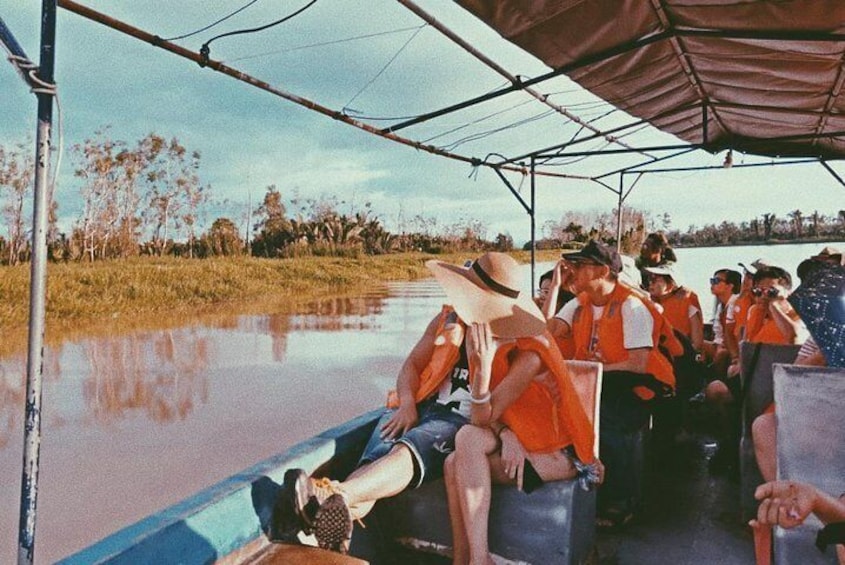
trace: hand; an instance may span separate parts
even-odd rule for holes
[[[513,432],[508,429],[504,429],[500,434],[501,444],[501,459],[504,471],[507,476],[512,479],[516,479],[518,489],[522,491],[523,481],[524,464],[526,456],[526,451]]]
[[[571,264],[562,259],[558,261],[555,267],[552,280],[552,285],[568,289],[572,281],[574,273]]]
[[[407,431],[415,426],[418,420],[418,413],[415,404],[411,403],[405,405],[401,405],[393,414],[389,420],[381,427],[381,438],[385,440],[393,440],[401,436]]]
[[[738,360],[736,360],[731,362],[731,364],[727,370],[727,377],[737,377],[740,373],[740,365]]]
[[[757,515],[757,519],[750,522],[753,527],[777,525],[786,528],[792,528],[801,524],[812,511],[816,498],[816,489],[810,485],[792,481],[772,481],[759,486],[755,492],[755,498],[761,501]]]
[[[595,463],[598,475],[598,480],[597,484],[602,485],[605,477],[605,467],[600,459],[596,458]]]
[[[488,391],[492,372],[492,366],[496,351],[497,345],[492,333],[489,323],[473,323],[469,329],[467,337],[467,353],[471,366],[475,369],[473,389],[476,390]]]

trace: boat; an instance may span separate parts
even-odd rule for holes
[[[688,5],[678,2],[608,2],[540,3],[461,0],[457,3],[553,70],[530,80],[507,74],[508,86],[381,128],[283,91],[209,57],[208,51],[197,53],[116,20],[70,0],[44,1],[42,59],[37,75],[26,73],[39,98],[38,174],[36,178],[36,225],[33,236],[33,272],[29,358],[25,474],[38,467],[40,361],[43,348],[47,166],[51,123],[56,6],[72,12],[349,125],[431,153],[491,169],[519,201],[530,217],[534,241],[534,186],[536,179],[556,175],[553,163],[585,157],[600,159],[625,155],[638,161],[580,177],[610,189],[618,197],[617,242],[622,240],[622,205],[639,178],[650,173],[701,170],[712,166],[663,167],[662,163],[695,150],[725,154],[724,167],[761,166],[733,162],[733,151],[775,159],[782,164],[818,164],[845,185],[829,162],[845,158],[843,70],[845,5],[836,0],[746,3],[732,4],[711,0]],[[335,562],[411,563],[444,561],[449,551],[442,518],[442,492],[421,491],[397,498],[401,510],[390,517],[390,501],[374,513],[372,526],[357,530],[349,557],[326,554],[303,543],[277,543],[273,508],[285,470],[296,466],[318,475],[342,477],[351,469],[379,414],[376,410],[320,434],[63,559],[60,563],[216,563]],[[711,444],[703,422],[695,441],[668,453],[652,443],[647,429],[636,442],[642,453],[640,520],[621,532],[595,533],[589,493],[582,494],[572,483],[546,485],[531,498],[503,488],[498,494],[506,513],[524,512],[517,537],[497,536],[492,550],[509,562],[563,563],[751,563],[756,558],[752,536],[740,518],[741,485],[726,478],[712,479],[705,470]],[[585,136],[556,145],[489,160],[459,155],[398,134],[404,129],[516,91],[525,91],[544,103],[549,101],[532,87],[563,73],[636,119],[626,125],[600,131],[584,122]],[[22,500],[21,563],[31,563],[37,473],[26,476]],[[676,137],[680,143],[652,146],[630,146],[619,140],[645,123]],[[810,378],[801,368],[765,362],[774,380],[773,395],[786,395],[788,379]],[[401,3],[467,50],[473,47],[411,2]],[[790,536],[776,532],[775,561],[797,563]],[[530,175],[530,205],[504,174]],[[826,419],[834,454],[845,427],[834,416]],[[599,138],[616,147],[579,152],[580,144]],[[845,382],[843,369],[831,369],[826,376],[831,383]],[[399,517],[411,517],[421,511],[423,527],[416,523],[400,524]],[[553,516],[560,524],[554,532],[542,530]],[[1,37],[18,54],[3,25]],[[474,53],[483,64],[498,67],[479,53]],[[801,469],[790,469],[790,478],[802,478]],[[531,523],[532,514],[544,516],[538,524]],[[553,109],[569,118],[565,107]],[[832,480],[827,487],[845,486]]]

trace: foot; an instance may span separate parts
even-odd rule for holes
[[[320,507],[331,495],[341,493],[338,482],[323,478],[316,479],[309,477],[303,469],[289,469],[285,474],[283,487],[285,492],[284,509],[279,515],[285,516],[290,513],[296,516],[298,528],[306,534],[313,534],[317,512]]]
[[[308,483],[308,475],[302,469],[289,469],[285,474],[282,486],[276,498],[273,515],[273,539],[281,541],[292,542],[296,540],[300,531],[306,530],[307,526],[303,519],[303,510],[307,502],[304,486]]]
[[[339,494],[332,494],[320,506],[315,516],[314,531],[319,547],[346,554],[348,550],[353,528],[352,519],[348,504],[343,496]]]

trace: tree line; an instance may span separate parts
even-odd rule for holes
[[[111,139],[107,127],[70,149],[81,208],[67,234],[57,228],[58,207],[53,199],[49,212],[48,250],[51,261],[97,261],[142,255],[204,257],[248,254],[264,257],[293,257],[307,255],[355,256],[414,251],[433,253],[514,249],[513,237],[501,232],[490,238],[487,226],[476,218],[462,218],[448,225],[439,225],[436,219],[420,215],[399,222],[398,234],[388,231],[369,203],[356,207],[329,197],[286,200],[275,185],[267,186],[261,204],[243,214],[218,217],[203,231],[212,209],[222,203],[212,198],[212,187],[200,178],[201,154],[185,147],[176,137],[168,139],[152,132],[134,143]],[[738,224],[726,221],[719,225],[691,226],[685,231],[671,229],[671,217],[667,212],[656,218],[643,211],[623,206],[622,250],[635,254],[647,232],[662,229],[673,245],[690,246],[838,239],[845,237],[845,209],[833,215],[795,210],[782,218],[771,212]],[[0,236],[0,264],[14,265],[30,259],[30,204],[35,171],[30,142],[0,147],[0,212],[5,229]],[[616,244],[616,209],[598,212],[568,212],[544,224],[537,248],[561,248],[577,246],[593,238]]]

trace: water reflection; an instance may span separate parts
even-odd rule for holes
[[[134,411],[142,412],[154,422],[163,423],[184,419],[193,411],[196,401],[204,404],[208,399],[208,379],[205,371],[209,364],[208,336],[192,327],[186,330],[169,330],[154,334],[134,334],[88,342],[83,347],[90,371],[81,386],[87,416],[99,423],[106,424],[125,418]]]
[[[286,360],[289,337],[292,332],[327,332],[376,330],[389,293],[386,289],[363,296],[331,297],[294,304],[291,310],[261,315],[222,314],[193,321],[194,325],[153,330],[121,330],[119,326],[110,327],[104,335],[60,343],[45,349],[44,384],[53,383],[61,393],[49,404],[45,403],[44,413],[51,417],[43,423],[45,429],[60,426],[69,419],[87,424],[109,427],[123,420],[141,417],[160,425],[187,419],[197,407],[207,404],[211,393],[210,368],[227,364],[225,357],[233,355],[230,346],[237,334],[269,337],[269,351],[262,351],[262,341],[253,341],[246,358],[259,359],[268,354],[271,361],[279,364]],[[0,450],[4,449],[19,433],[25,399],[26,361],[24,352],[0,359]],[[61,376],[66,366],[69,377],[63,382]],[[173,324],[184,324],[186,320],[179,318]]]

